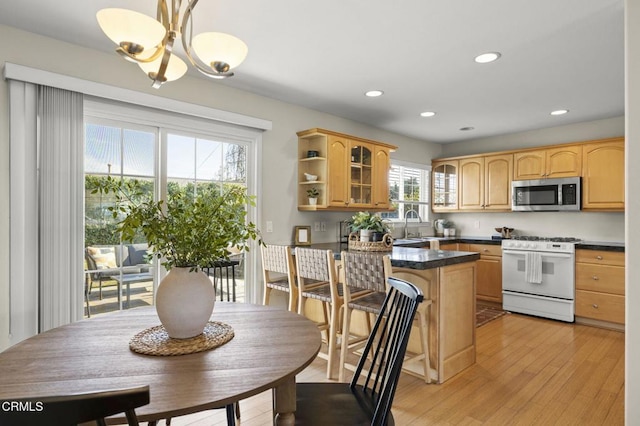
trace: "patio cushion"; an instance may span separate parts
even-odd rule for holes
[[[117,268],[118,266],[116,262],[115,247],[86,247],[89,254],[93,259],[96,265],[96,269],[102,269]]]
[[[128,257],[123,264],[127,265],[138,265],[142,264],[149,263],[145,257],[147,255],[148,247],[147,243],[142,243],[138,244],[131,244],[127,246],[128,252]]]

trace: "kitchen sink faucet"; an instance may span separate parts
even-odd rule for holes
[[[408,218],[410,213],[414,213],[420,223],[422,223],[422,219],[417,211],[413,209],[410,209],[406,211],[404,216],[405,222],[404,237],[405,239],[409,237],[408,226]]]

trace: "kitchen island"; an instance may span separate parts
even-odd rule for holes
[[[479,253],[455,251],[433,250],[405,247],[395,247],[389,252],[376,252],[381,255],[390,254],[393,270],[393,276],[411,282],[422,289],[426,299],[432,299],[432,305],[423,304],[420,308],[428,312],[429,324],[429,346],[432,369],[430,377],[438,383],[442,383],[475,363],[476,350],[475,341],[475,301],[476,261],[480,257]],[[420,362],[412,362],[404,364],[404,371],[422,377],[423,371]],[[409,351],[420,352],[419,328],[414,327],[415,332],[411,336]],[[340,245],[333,244],[314,244],[312,248],[331,249],[338,259],[340,255]]]

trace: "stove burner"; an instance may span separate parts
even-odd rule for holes
[[[511,238],[516,240],[533,241],[557,242],[573,243],[578,242],[581,240],[573,237],[551,237],[529,236],[515,236]]]

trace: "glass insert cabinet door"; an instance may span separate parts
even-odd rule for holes
[[[366,144],[356,143],[351,144],[350,157],[350,205],[359,204],[366,205],[371,204],[372,196],[372,175],[373,171],[372,164],[372,148]]]
[[[457,177],[458,169],[458,161],[447,161],[445,162],[435,162],[432,164],[433,176],[432,207],[433,211],[444,211],[457,209],[458,205],[458,181]]]

